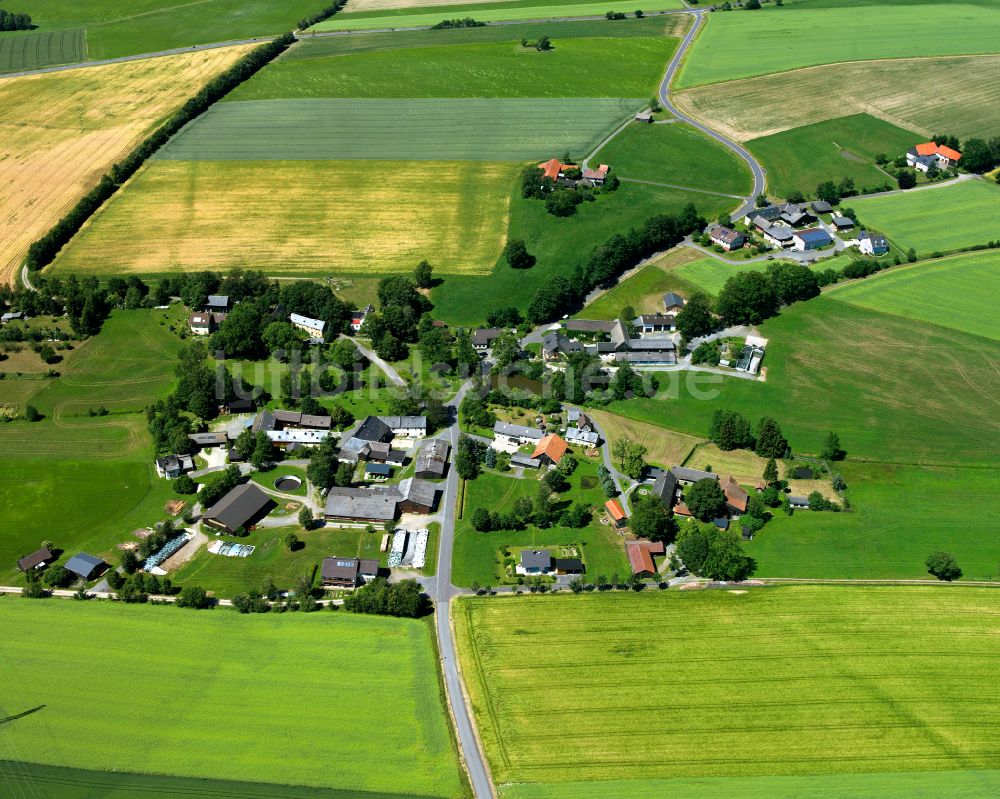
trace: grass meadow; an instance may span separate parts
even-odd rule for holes
[[[853,179],[858,190],[879,187],[888,184],[895,188],[895,180],[875,166],[874,158],[881,153],[893,158],[903,153],[923,138],[918,134],[908,131],[866,114],[858,114],[808,125],[747,142],[747,146],[763,164],[768,174],[768,190],[772,195],[784,197],[795,191],[801,191],[807,196],[814,196],[818,184],[827,179],[839,183],[845,176]]]
[[[671,271],[676,278],[713,296],[717,295],[729,278],[739,272],[746,271],[766,271],[767,264],[763,262],[741,263],[730,264],[709,256],[705,256],[680,265]]]
[[[129,151],[192,93],[246,52],[247,48],[233,47],[140,61],[0,80],[0,108],[5,109],[0,124],[0,151],[6,156],[0,178],[0,282],[11,282],[30,244],[52,226],[85,193],[89,191],[110,165]]]
[[[875,772],[910,772],[997,768],[998,729],[985,711],[1000,703],[992,678],[996,656],[993,640],[1000,629],[1000,593],[988,588],[790,586],[742,591],[615,593],[557,597],[461,598],[456,607],[456,624],[463,670],[495,782],[554,784],[636,779],[640,789],[661,778],[765,777]],[[612,724],[610,718],[636,705],[636,686],[657,685],[669,692],[670,724]],[[654,711],[659,695],[655,691],[637,707]],[[624,791],[617,795],[667,795]]]
[[[519,26],[507,27],[508,39],[502,42],[398,49],[312,58],[281,59],[235,90],[226,101],[274,99],[442,97],[483,98],[647,97],[654,94],[664,67],[674,51],[678,40],[662,36],[615,38],[613,25],[605,29],[608,38],[569,38],[553,40],[554,49],[544,52],[519,44],[523,34]],[[584,111],[577,119],[588,116]]]
[[[617,320],[623,308],[630,307],[637,313],[652,313],[663,312],[663,294],[673,290],[684,296],[694,289],[693,285],[678,277],[677,269],[685,264],[702,259],[702,254],[688,247],[677,247],[645,266],[626,280],[622,281],[590,303],[575,316],[579,319]]]
[[[86,41],[85,32],[81,29],[71,29],[36,33],[0,33],[0,73],[27,70],[58,64],[74,63],[85,60],[86,54]]]
[[[364,160],[515,161],[545,160],[567,150],[582,157],[645,102],[640,99],[425,98],[421,99],[351,99],[259,100],[217,105],[185,129],[157,154],[157,160],[198,160],[221,161],[360,159]],[[395,174],[373,174],[380,166],[367,167],[382,185],[400,182]]]
[[[508,510],[518,497],[534,498],[538,490],[540,473],[527,470],[525,478],[519,479],[508,474],[486,472],[466,484],[463,518],[456,521],[452,580],[455,585],[470,586],[474,582],[484,585],[496,585],[500,579],[500,550],[504,547],[538,547],[577,546],[589,579],[595,581],[600,574],[610,579],[616,574],[624,578],[629,572],[621,537],[600,520],[601,510],[606,498],[597,481],[596,474],[598,460],[584,458],[581,451],[577,453],[581,463],[570,478],[571,488],[564,497],[589,503],[595,508],[594,517],[589,526],[579,529],[556,526],[545,530],[530,526],[526,530],[482,533],[473,530],[471,520],[474,509]]]
[[[945,252],[968,246],[985,244],[1000,237],[996,222],[1000,209],[1000,186],[982,179],[922,190],[875,197],[852,198],[850,202],[864,223],[886,234],[896,245],[905,250],[912,247],[923,257],[936,251]]]
[[[609,411],[697,436],[707,435],[714,410],[725,407],[740,410],[754,420],[766,414],[778,419],[795,452],[818,454],[827,431],[836,430],[851,458],[900,464],[983,467],[994,467],[1000,458],[1000,428],[997,393],[991,391],[1000,350],[998,342],[893,315],[858,308],[824,296],[789,307],[759,327],[762,335],[770,340],[764,363],[768,370],[766,382],[661,372],[661,394],[655,399],[639,398],[611,404]],[[969,520],[978,519],[981,506],[969,507]]]
[[[206,162],[156,161],[147,166],[128,187],[103,208],[61,254],[51,270],[56,274],[161,273],[172,270],[243,267],[261,268],[273,275],[325,275],[408,272],[425,257],[440,275],[460,273],[485,274],[495,265],[505,241],[509,198],[518,164],[470,162],[276,161],[252,162]]]
[[[469,16],[484,22],[503,22],[519,20],[553,19],[582,16],[600,16],[608,11],[633,12],[635,4],[619,0],[601,3],[572,0],[561,2],[546,2],[542,0],[519,0],[512,2],[481,4],[452,4],[429,7],[339,14],[314,26],[311,30],[317,31],[387,29],[399,27],[432,26],[445,19]],[[651,0],[643,4],[646,12],[677,9],[682,7],[682,0]]]
[[[224,610],[197,613],[176,608],[58,601],[38,602],[10,598],[0,601],[0,614],[6,634],[0,646],[10,696],[5,711],[37,710],[8,724],[7,736],[22,761],[112,772],[141,770],[156,775],[272,783],[457,798],[464,790],[441,696],[431,627],[426,622],[329,613],[247,616]],[[100,735],[66,735],[83,718],[104,720]],[[143,697],[144,712],[137,713],[134,703],[121,700],[123,693]],[[392,703],[392,713],[379,712],[375,696]]]
[[[685,111],[741,142],[826,120],[862,112],[877,116],[904,129],[917,131],[927,138],[945,129],[964,139],[971,136],[992,137],[999,123],[995,109],[1000,105],[1000,55],[967,56],[884,60],[833,64],[720,83],[682,91],[674,98]]]
[[[924,262],[887,272],[870,279],[851,282],[831,290],[827,296],[851,304],[993,339],[1000,339],[1000,332],[994,318],[996,300],[1000,287],[998,280],[1000,265],[1000,252],[987,251]],[[960,296],[961,302],[953,301]]]
[[[1000,23],[1000,8],[993,4],[907,3],[902,11],[899,4],[839,4],[833,7],[787,4],[781,8],[765,6],[759,13],[709,14],[705,28],[685,62],[676,82],[678,89],[785,71],[815,65],[865,60],[993,53],[997,50],[996,38]],[[905,15],[906,25],[899,24],[901,15]]]
[[[751,175],[743,162],[730,151],[690,126],[681,123],[665,124],[633,123],[598,152],[592,161],[609,164],[619,177],[668,183],[722,193],[744,195],[750,192],[752,187]]]
[[[28,11],[41,31],[86,28],[88,56],[98,60],[183,47],[192,45],[280,34],[293,29],[299,19],[319,10],[316,0],[287,0],[279,4],[266,0],[201,0],[197,2],[179,3],[175,0],[89,0],[85,3],[72,3],[65,0],[32,0]]]
[[[647,463],[668,468],[683,464],[701,440],[697,437],[676,432],[657,425],[641,422],[604,411],[588,410],[587,414],[599,424],[611,447],[617,441],[624,438],[642,443],[647,449],[645,459]]]

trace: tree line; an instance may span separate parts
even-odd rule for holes
[[[83,196],[70,211],[39,239],[30,246],[26,260],[29,270],[37,271],[49,264],[83,224],[150,157],[186,124],[198,116],[240,84],[248,79],[291,45],[294,41],[294,35],[287,33],[253,50],[224,72],[212,79],[195,95],[186,101],[180,110],[141,143],[121,161],[113,165],[93,189]]]
[[[337,1],[315,13],[299,20],[298,25],[298,30],[302,31],[325,20],[330,18],[343,8],[348,0],[337,0]]]

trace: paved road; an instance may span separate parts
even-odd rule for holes
[[[662,106],[676,117],[698,129],[731,150],[747,164],[753,176],[754,183],[752,193],[746,201],[732,216],[734,220],[740,218],[753,209],[756,196],[764,192],[766,187],[766,177],[762,166],[746,149],[709,127],[679,110],[672,102],[670,96],[670,85],[688,48],[694,40],[704,21],[705,10],[688,11],[696,20],[682,41],[668,67],[659,88],[659,96]]]
[[[453,586],[451,581],[456,509],[459,479],[454,466],[455,454],[460,433],[458,422],[458,407],[471,385],[471,381],[465,383],[449,404],[455,409],[453,422],[441,437],[449,441],[452,447],[452,462],[441,501],[440,524],[441,524],[436,581],[433,596],[436,607],[435,620],[439,650],[447,695],[454,719],[462,754],[476,799],[491,799],[494,795],[492,782],[480,748],[463,687],[451,624],[451,601],[463,591]]]
[[[398,372],[368,347],[364,345],[357,339],[341,334],[340,338],[346,339],[352,342],[363,355],[380,369],[390,381],[398,386],[404,387],[407,385],[405,380],[400,376]]]

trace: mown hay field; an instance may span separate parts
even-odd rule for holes
[[[819,66],[772,75],[723,82],[679,92],[674,99],[683,110],[741,142],[790,129],[854,113],[866,113],[927,137],[946,129],[961,138],[976,136],[987,138],[995,134],[1000,118],[1000,55],[880,60]]]
[[[79,62],[86,58],[86,42],[85,31],[81,29],[71,29],[36,33],[10,33],[0,34],[0,73],[34,69],[51,65]]]
[[[895,180],[875,166],[874,158],[885,153],[890,159],[903,154],[922,139],[920,135],[897,127],[867,114],[857,114],[807,125],[747,142],[747,147],[763,164],[768,176],[768,189],[774,196],[785,197],[798,190],[808,196],[814,196],[818,184],[829,179],[838,184],[845,176],[854,179],[857,189],[882,187],[888,184],[895,189]]]
[[[947,251],[997,240],[1000,236],[997,220],[1000,215],[1000,185],[982,180],[974,180],[944,186],[880,196],[852,198],[851,203],[864,223],[888,235],[895,244],[903,249],[914,248],[923,256],[936,251]]]
[[[551,783],[616,780],[686,777],[808,775],[842,773],[996,769],[1000,764],[1000,729],[988,719],[1000,706],[994,683],[1000,625],[1000,593],[988,588],[792,586],[739,592],[722,591],[592,594],[553,597],[461,598],[456,606],[456,624],[463,671],[494,778],[498,784],[525,782]],[[670,721],[629,725],[613,721],[627,711],[658,709],[660,699],[670,704]]]
[[[765,6],[760,13],[709,14],[706,25],[677,77],[677,87],[682,88],[786,71],[807,66],[874,59],[997,53],[997,36],[1000,31],[1000,8],[995,6],[952,3],[915,3],[902,10],[899,4],[873,4],[859,5],[851,3],[837,7],[810,8],[808,4],[781,7]],[[905,16],[905,24],[900,24],[901,16]]]
[[[352,14],[339,14],[314,26],[310,31],[355,30],[376,29],[418,26],[432,26],[445,19],[470,16],[479,21],[494,22],[585,16],[600,16],[608,11],[618,11],[631,14],[635,9],[635,3],[624,0],[613,0],[604,3],[573,0],[546,3],[542,0],[519,0],[514,2],[492,4],[450,5],[434,10],[430,7],[359,12]],[[645,12],[677,9],[682,7],[682,0],[650,0],[643,3]]]
[[[996,303],[1000,293],[1000,252],[986,251],[924,262],[879,274],[868,279],[856,281],[831,289],[827,296],[843,302],[994,339],[1000,339],[1000,326],[996,321]]]
[[[688,125],[679,122],[667,124],[633,123],[601,149],[590,161],[609,164],[619,177],[661,182],[726,194],[745,195],[751,191],[752,183],[750,172],[743,161],[709,137]]]
[[[583,155],[615,128],[624,117],[641,107],[644,101],[605,98],[575,99],[525,99],[521,98],[465,99],[335,99],[263,100],[218,104],[185,128],[155,156],[161,160],[322,160],[326,159],[475,161],[544,160],[567,151]],[[379,174],[380,182],[397,183],[396,170]]]
[[[671,270],[671,273],[681,280],[711,295],[717,295],[728,279],[739,272],[746,271],[766,271],[766,264],[762,262],[740,263],[728,263],[716,258],[706,256],[682,264]]]
[[[521,45],[521,26],[506,26],[507,38],[500,42],[430,47],[404,47],[400,49],[318,57],[280,60],[235,90],[226,101],[336,97],[361,98],[442,97],[488,98],[647,97],[654,93],[678,40],[662,36],[612,38],[615,30],[609,25],[603,38],[586,37],[553,39],[553,49],[545,52]],[[585,108],[573,116],[574,121],[588,116]]]
[[[212,78],[250,49],[246,47],[232,47],[133,62],[0,80],[0,107],[4,108],[0,129],[0,281],[12,282],[31,243],[48,230],[83,194],[89,191],[108,167],[140,142],[156,125]]]
[[[684,464],[687,458],[702,439],[673,431],[657,425],[641,422],[604,411],[588,410],[587,414],[597,422],[607,437],[609,445],[613,447],[616,441],[627,439],[643,444],[647,449],[645,460],[649,463],[668,468]]]
[[[167,607],[7,599],[0,601],[0,618],[7,633],[0,646],[8,691],[5,712],[37,711],[11,722],[8,731],[19,757],[29,762],[111,771],[143,771],[148,773],[450,797],[464,795],[441,695],[431,626],[424,621],[329,613],[247,616],[228,610],[196,612]],[[100,735],[65,734],[83,718],[104,719]],[[141,694],[145,711],[137,714],[134,702],[121,700],[123,692]],[[380,715],[372,706],[378,696],[392,708]]]
[[[439,274],[482,274],[492,269],[505,242],[510,194],[518,165],[479,162],[279,161],[252,162],[154,161],[96,215],[59,256],[52,269],[54,274],[162,273],[170,270],[227,269],[237,266],[260,268],[272,275],[317,275],[410,272],[419,261],[429,259]]]

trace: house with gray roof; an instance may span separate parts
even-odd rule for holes
[[[855,225],[854,220],[848,217],[840,215],[835,215],[832,217],[831,224],[836,230],[841,231],[853,229]]]
[[[686,302],[680,295],[674,292],[668,292],[663,295],[663,301],[665,312],[669,313],[682,310]]]
[[[494,426],[493,430],[495,438],[501,439],[505,439],[510,443],[515,443],[519,446],[532,442],[536,442],[542,439],[545,434],[541,429],[497,421]]]
[[[229,440],[225,431],[219,432],[210,432],[189,434],[188,438],[196,443],[199,447],[208,448],[228,445]]]
[[[494,340],[498,338],[503,334],[504,330],[496,328],[483,328],[472,331],[471,342],[474,348],[480,352],[485,352],[491,347]]]
[[[450,444],[442,439],[431,439],[423,442],[418,452],[415,465],[415,476],[419,478],[432,479],[440,479],[444,477],[447,471]]]
[[[819,214],[832,213],[833,207],[829,202],[821,200],[811,202],[810,207],[814,214]]]
[[[231,309],[230,297],[227,295],[208,295],[204,310],[208,312],[226,314]]]
[[[561,354],[569,354],[583,351],[584,347],[581,342],[569,338],[559,331],[551,331],[543,337],[542,346],[542,354],[544,359],[551,360],[557,357]]]
[[[66,564],[65,568],[69,571],[85,581],[91,580],[104,570],[107,564],[100,558],[86,553],[78,553],[71,558]]]
[[[520,554],[520,559],[516,569],[516,573],[527,575],[536,575],[547,574],[552,571],[553,565],[551,554],[548,550],[523,550]]]
[[[525,468],[540,468],[541,463],[540,459],[534,458],[518,453],[511,454],[510,465]]]
[[[324,516],[327,520],[361,523],[383,524],[395,520],[398,510],[397,496],[377,491],[371,488],[335,487],[329,490],[326,500]]]
[[[670,470],[678,482],[683,485],[689,485],[704,479],[719,480],[719,475],[715,473],[679,466],[675,466]]]
[[[661,472],[657,477],[652,488],[652,492],[659,497],[666,507],[671,508],[674,506],[678,487],[678,478],[671,470],[666,470]]]
[[[392,432],[396,437],[420,438],[426,436],[428,424],[426,416],[380,416],[379,418]]]
[[[289,321],[294,327],[307,333],[310,337],[315,338],[322,339],[326,325],[325,321],[308,317],[297,313],[291,313],[289,316]]]
[[[859,250],[862,254],[874,256],[885,255],[889,250],[888,240],[883,235],[863,230],[858,237]]]
[[[782,208],[774,205],[769,205],[752,209],[744,218],[744,223],[748,225],[755,224],[757,219],[762,219],[767,222],[774,222],[780,219],[782,215]]]
[[[202,515],[202,522],[211,527],[231,534],[241,529],[249,530],[275,507],[275,502],[256,485],[248,482],[235,487]]]

